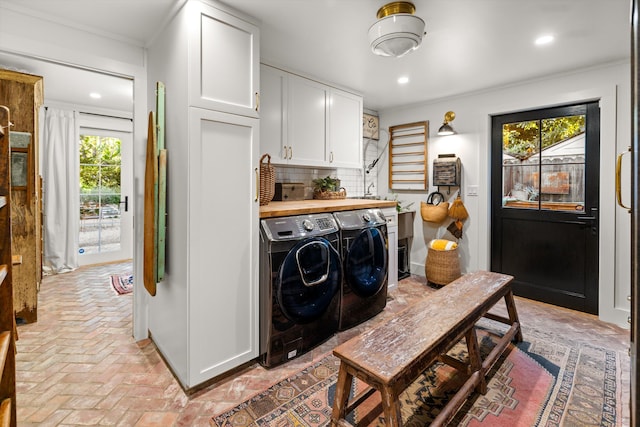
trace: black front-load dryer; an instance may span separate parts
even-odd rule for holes
[[[369,209],[333,213],[341,232],[341,250],[344,273],[344,278],[341,290],[341,301],[339,319],[339,330],[345,330],[371,318],[382,311],[386,305],[387,291],[388,255],[386,219],[380,209]]]
[[[338,315],[341,285],[343,278],[343,273],[339,251],[340,238],[338,227],[332,214],[314,214],[261,220],[260,245],[260,361],[264,366],[271,367],[287,361],[306,352],[333,336],[338,328]]]

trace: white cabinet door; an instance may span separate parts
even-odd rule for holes
[[[195,385],[258,357],[258,235],[259,211],[257,179],[258,175],[259,120],[230,114],[189,108],[189,182],[188,186],[189,222],[189,244],[187,249],[189,262],[189,383]]]
[[[360,168],[363,166],[362,139],[362,128],[363,106],[362,97],[346,92],[335,89],[330,89],[330,100],[327,105],[327,125],[328,145],[329,153],[326,155],[332,167],[341,167]]]
[[[386,208],[382,210],[387,222],[388,252],[388,288],[391,289],[395,288],[398,284],[398,214],[396,208]]]
[[[266,65],[261,65],[260,71],[261,87],[262,88],[260,100],[260,152],[270,154],[272,163],[281,164],[285,164],[288,162],[291,150],[287,143],[286,115],[287,116],[288,73]]]
[[[200,2],[190,2],[190,21],[194,27],[190,29],[189,55],[190,105],[213,110],[224,111],[251,117],[258,117],[257,106],[259,90],[259,28],[247,21]]]
[[[325,110],[327,91],[325,85],[294,75],[289,75],[288,131],[287,137],[288,143],[291,148],[291,163],[310,166],[328,166],[325,158],[326,148],[325,130],[326,124]]]

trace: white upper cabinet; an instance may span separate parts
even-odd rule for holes
[[[269,66],[262,65],[260,69],[261,89],[260,116],[260,145],[262,154],[267,153],[271,156],[271,162],[279,164],[284,164],[288,163],[291,152],[286,142],[287,140],[286,136],[287,132],[286,126],[288,83],[288,73]]]
[[[327,139],[328,159],[332,166],[337,167],[346,167],[359,168],[363,166],[362,137],[362,127],[363,107],[362,98],[353,94],[335,89],[331,89],[329,97],[327,112],[327,129],[328,137]]]
[[[270,153],[272,162],[278,164],[287,164],[301,166],[362,168],[362,97],[329,86],[264,64],[261,67],[261,85],[262,89],[260,113],[261,121],[261,153]]]
[[[193,4],[190,10],[191,16],[189,20],[191,22],[189,47],[190,67],[190,105],[212,110],[223,111],[251,117],[258,117],[259,95],[259,27],[226,12],[203,3],[198,2]]]
[[[327,94],[327,87],[317,82],[293,75],[289,75],[288,127],[288,143],[291,153],[289,157],[292,163],[311,166],[326,166],[326,113],[325,109]]]

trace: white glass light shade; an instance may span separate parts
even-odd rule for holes
[[[419,47],[424,33],[425,24],[422,19],[414,15],[401,13],[383,17],[371,26],[368,33],[372,51],[377,55],[386,56],[400,57]]]

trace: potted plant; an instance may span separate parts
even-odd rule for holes
[[[340,187],[340,180],[336,178],[328,177],[315,179],[312,181],[314,185],[314,199],[338,199],[346,197],[346,190]]]

